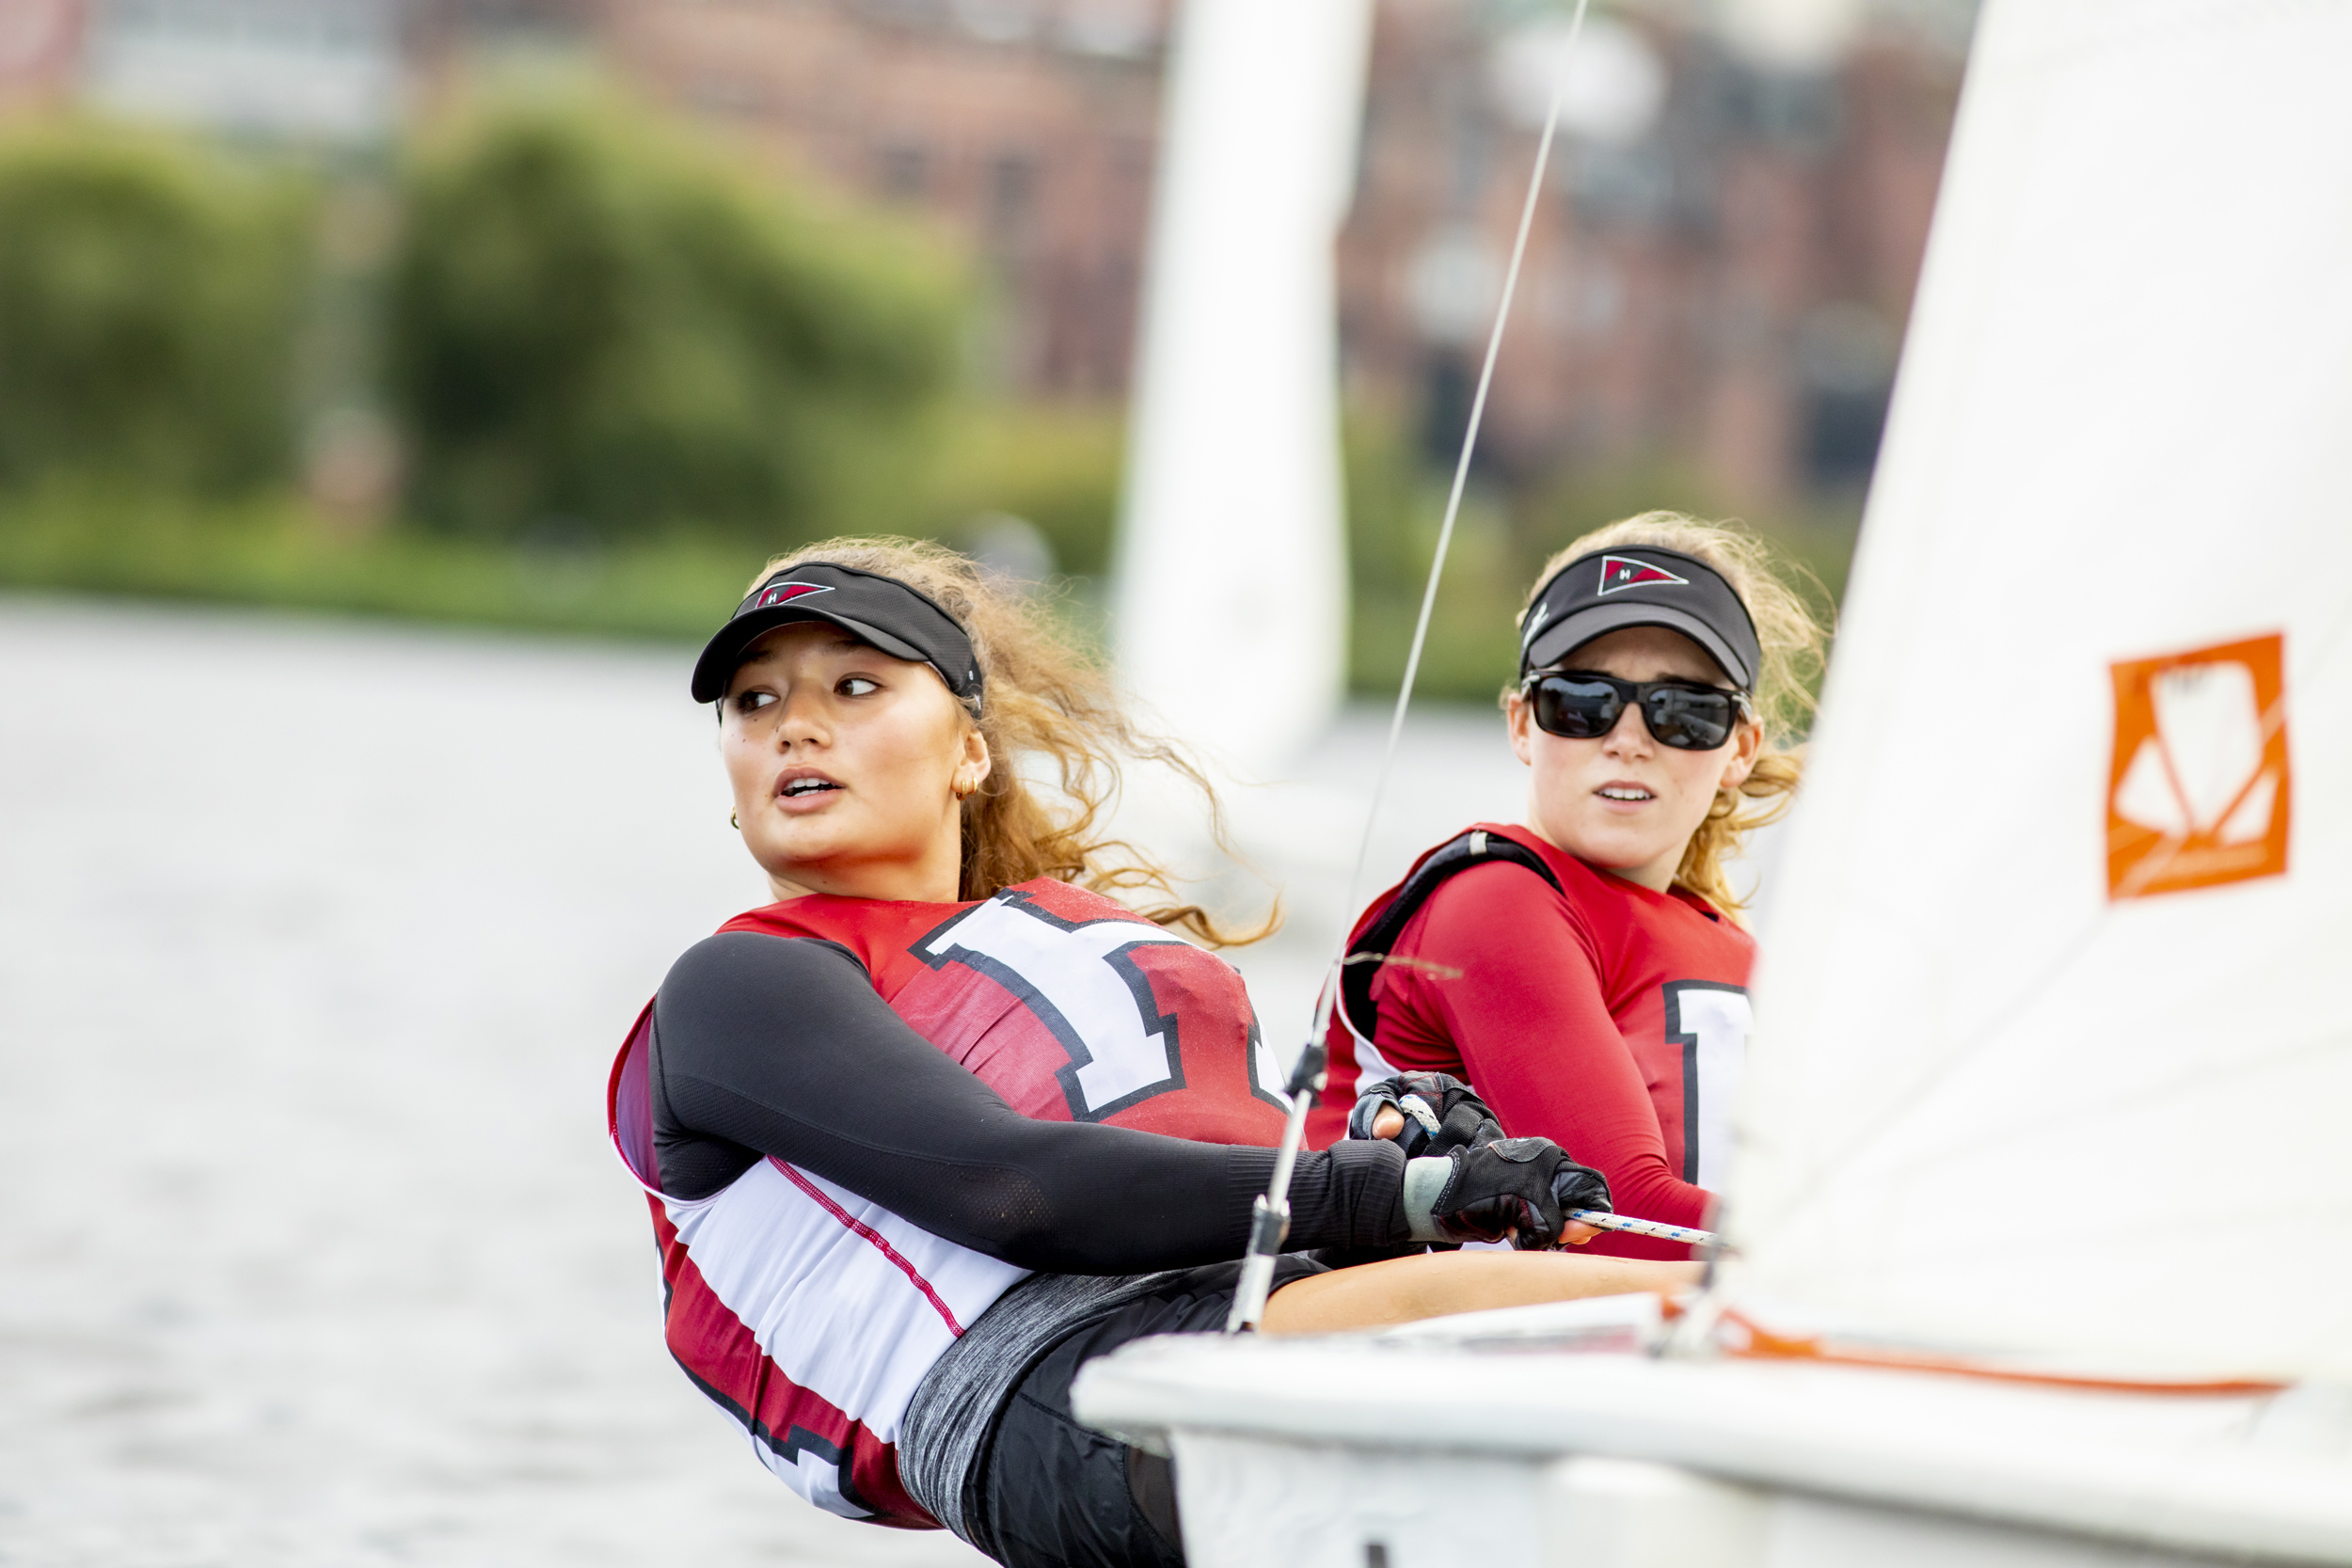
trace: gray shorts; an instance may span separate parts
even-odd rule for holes
[[[1125,1446],[1081,1428],[1068,1413],[1068,1386],[1080,1362],[1152,1333],[1216,1331],[1229,1309],[1240,1265],[1228,1263],[1129,1276],[1034,1275],[999,1298],[930,1369],[912,1397],[898,1443],[900,1479],[914,1500],[964,1541],[1001,1562],[1033,1565],[1138,1560],[1136,1550],[1104,1549],[1104,1531],[1135,1533],[1141,1546],[1156,1547],[1162,1535],[1174,1554],[1172,1489],[1163,1462],[1152,1461],[1142,1487]],[[999,1446],[996,1440],[1018,1396],[1026,1425],[1065,1429],[1062,1439],[1028,1433],[1036,1440]],[[1324,1270],[1322,1264],[1290,1254],[1277,1263],[1276,1287]],[[1070,1366],[1048,1365],[1056,1351],[1100,1325]]]

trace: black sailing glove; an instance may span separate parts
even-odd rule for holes
[[[1415,1240],[1456,1243],[1508,1241],[1525,1251],[1557,1246],[1565,1222],[1565,1211],[1575,1208],[1609,1209],[1608,1186],[1599,1173],[1574,1162],[1547,1138],[1507,1138],[1454,1149],[1442,1159],[1425,1158],[1408,1161],[1403,1196],[1407,1222]]]
[[[1395,1107],[1404,1117],[1404,1127],[1390,1139],[1403,1148],[1408,1159],[1443,1156],[1456,1148],[1490,1142],[1503,1135],[1492,1113],[1467,1083],[1441,1072],[1408,1072],[1379,1081],[1362,1089],[1349,1117],[1347,1135],[1353,1139],[1371,1139],[1375,1119],[1383,1109]]]

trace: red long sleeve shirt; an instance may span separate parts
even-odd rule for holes
[[[1591,868],[1522,827],[1478,825],[1535,850],[1562,882],[1558,893],[1526,867],[1497,862],[1470,868],[1440,884],[1400,934],[1372,988],[1378,1022],[1368,1043],[1335,1016],[1330,1037],[1331,1085],[1311,1123],[1310,1143],[1321,1148],[1342,1136],[1359,1085],[1403,1070],[1447,1071],[1471,1084],[1511,1135],[1543,1134],[1606,1175],[1619,1213],[1701,1227],[1729,1152],[1729,1113],[1750,1033],[1746,987],[1756,950],[1752,937],[1692,895],[1657,893]],[[1628,1256],[1686,1257],[1688,1248],[1613,1234],[1590,1243],[1590,1250]],[[1359,931],[1395,895],[1392,887],[1364,911]]]

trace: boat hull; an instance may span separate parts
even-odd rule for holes
[[[1523,1339],[1278,1341],[1194,1336],[1143,1341],[1088,1367],[1073,1393],[1080,1418],[1174,1458],[1188,1560],[1197,1568],[1434,1568],[1441,1563],[1548,1561],[1594,1568],[1689,1565],[1962,1563],[2069,1565],[2273,1561],[2352,1564],[2352,1404],[2323,1389],[2265,1398],[2075,1392],[1956,1377],[1800,1365],[1568,1353]]]
[[[2175,1553],[2112,1540],[1730,1482],[1670,1465],[1597,1457],[1547,1460],[1271,1440],[1206,1433],[1176,1434],[1174,1443],[1187,1562],[1193,1568],[1481,1568],[1536,1562],[1562,1568],[2217,1568],[2249,1560],[2242,1556]]]

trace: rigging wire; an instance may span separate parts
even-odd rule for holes
[[[1425,585],[1407,657],[1348,888],[1345,910],[1358,909],[1375,832],[1387,791],[1466,484],[1558,125],[1568,69],[1581,39],[1590,0],[1577,0],[1567,35],[1555,64],[1551,92],[1513,245]],[[1287,1085],[1292,1105],[1267,1192],[1257,1199],[1250,1243],[1226,1329],[1230,1334],[1255,1327],[1262,1318],[1276,1259],[1288,1228],[1287,1194],[1311,1103],[1326,1083],[1326,1045],[1348,936],[1344,927],[1317,999],[1311,1032]]]

